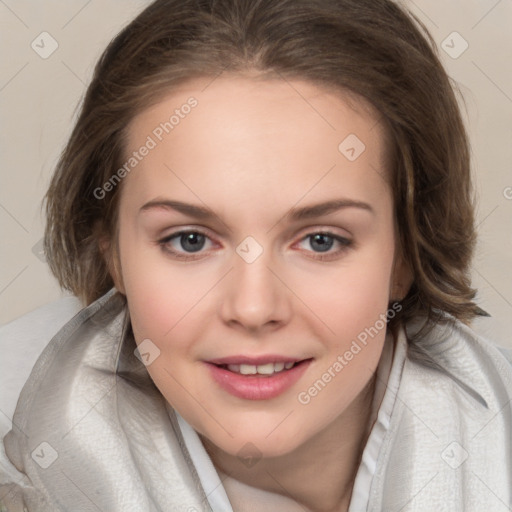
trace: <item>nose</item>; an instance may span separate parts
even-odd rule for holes
[[[227,325],[254,333],[277,329],[288,323],[291,315],[291,297],[292,293],[285,284],[285,277],[273,263],[265,250],[255,261],[249,263],[237,254],[234,255],[234,264],[226,283],[221,305],[221,315],[223,320]]]

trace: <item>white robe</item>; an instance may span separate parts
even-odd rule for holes
[[[134,353],[136,346],[128,328],[129,321],[124,300],[112,290],[69,321],[44,349],[21,393],[13,419],[13,428],[4,438],[6,456],[0,476],[0,502],[9,512],[100,511],[111,512],[232,511],[221,491],[216,502],[207,487],[216,476],[194,431],[171,409]],[[413,323],[400,331],[376,416],[356,477],[349,512],[442,511],[459,512],[500,512],[512,508],[512,365],[502,351],[447,314],[428,336],[412,343],[405,337],[416,330]]]

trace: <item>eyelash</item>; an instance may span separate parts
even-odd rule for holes
[[[309,233],[300,239],[300,243],[315,235],[323,235],[333,239],[339,243],[342,247],[338,250],[334,252],[314,253],[318,255],[312,258],[321,261],[331,261],[346,251],[353,246],[352,240],[339,236],[332,232],[320,230]],[[200,230],[182,230],[167,236],[157,242],[163,251],[183,261],[197,260],[198,258],[192,254],[198,254],[201,252],[195,253],[189,253],[186,255],[169,248],[168,244],[172,240],[186,234],[199,234],[204,236],[209,239],[210,238],[207,234]],[[324,253],[327,257],[323,256]]]

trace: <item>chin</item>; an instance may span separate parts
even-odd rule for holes
[[[229,455],[243,459],[247,457],[262,458],[267,458],[283,456],[289,454],[299,447],[302,443],[306,441],[304,430],[300,430],[300,436],[296,431],[283,430],[278,436],[276,431],[269,435],[278,423],[274,423],[272,429],[265,426],[259,426],[251,428],[245,428],[236,431],[243,434],[232,437],[228,435],[220,436],[206,436],[210,442]]]

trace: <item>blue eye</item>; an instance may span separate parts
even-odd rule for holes
[[[310,243],[311,247],[317,247],[321,253],[329,250],[333,245],[335,240],[334,237],[328,235],[323,233],[319,233],[307,236],[309,240],[310,238]]]
[[[179,231],[160,240],[158,242],[163,251],[178,259],[185,260],[199,259],[193,253],[200,253],[205,247],[207,241],[211,242],[210,238],[206,234],[199,231],[189,230],[191,231]],[[330,232],[322,232],[317,232],[311,233],[302,238],[299,243],[303,243],[309,239],[309,246],[311,250],[305,249],[315,254],[314,259],[321,260],[334,259],[338,257],[352,245],[352,241],[348,239]],[[336,243],[339,247],[336,251],[330,251]]]
[[[180,231],[159,241],[159,243],[163,250],[180,259],[194,259],[186,255],[200,251],[204,248],[206,240],[210,240],[208,236],[198,231]],[[185,252],[177,250],[176,245],[180,246]]]
[[[186,232],[188,233],[183,233],[179,235],[179,241],[182,247],[187,251],[196,252],[200,250],[204,247],[205,243],[205,235],[200,233],[192,232]]]
[[[302,242],[309,240],[309,245],[318,256],[315,256],[316,259],[323,260],[329,258],[336,257],[339,255],[352,245],[352,241],[348,239],[329,232],[319,232],[306,235],[301,241]],[[330,251],[336,242],[340,247],[338,250]],[[325,256],[321,253],[327,253]]]

